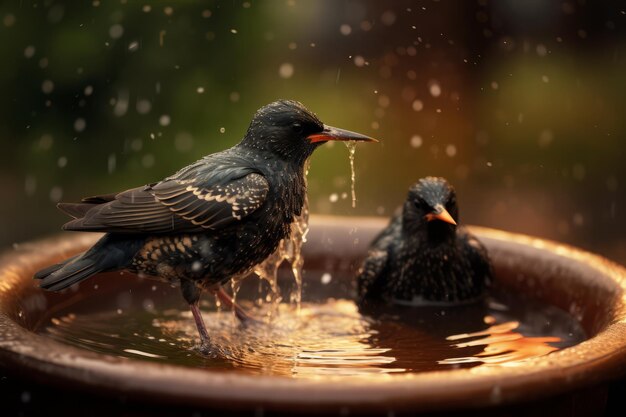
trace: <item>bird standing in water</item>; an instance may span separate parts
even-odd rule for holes
[[[378,300],[396,304],[424,304],[458,302],[479,298],[492,278],[491,266],[485,249],[475,237],[466,231],[457,227],[458,211],[455,191],[444,178],[426,177],[411,186],[401,213],[393,217],[387,228],[382,231],[372,243],[368,257],[364,262],[357,279],[359,296],[362,305]]]
[[[318,146],[328,141],[376,141],[366,136],[325,125],[301,104],[294,101],[281,100],[261,108],[255,115],[242,141],[230,149],[207,156],[162,181],[118,193],[85,198],[79,203],[61,203],[58,207],[75,219],[62,226],[64,230],[106,233],[95,245],[84,253],[38,272],[34,277],[41,280],[41,288],[57,292],[103,271],[127,270],[180,286],[184,298],[189,304],[199,332],[202,351],[210,351],[210,339],[199,309],[199,298],[204,289],[213,291],[231,278],[245,274],[273,253],[280,241],[288,236],[293,219],[300,214],[305,200],[306,186],[303,169],[305,162]]]

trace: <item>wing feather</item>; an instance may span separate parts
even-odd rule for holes
[[[226,174],[212,176],[208,175],[182,179],[171,177],[159,183],[126,191],[118,194],[92,197],[83,200],[81,210],[72,210],[64,206],[66,211],[84,215],[71,221],[63,227],[67,230],[94,231],[116,233],[160,233],[197,232],[221,228],[238,221],[255,211],[264,204],[270,185],[262,174],[246,169],[235,170],[231,168]],[[93,208],[85,209],[84,204],[91,204]]]

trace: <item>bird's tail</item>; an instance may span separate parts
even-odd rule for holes
[[[112,235],[106,235],[89,250],[64,261],[41,270],[34,275],[35,279],[41,280],[40,287],[51,291],[61,291],[98,273],[122,268],[127,265],[141,245],[143,240],[131,239],[121,239]]]
[[[37,272],[34,277],[41,280],[40,287],[47,290],[54,291],[60,291],[88,278],[93,275],[103,270],[96,260],[90,258],[84,253],[79,256],[67,260],[59,264],[54,265]]]

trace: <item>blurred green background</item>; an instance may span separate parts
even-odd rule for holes
[[[626,264],[626,223],[624,216],[626,169],[626,5],[621,1],[388,1],[286,0],[262,1],[4,1],[0,6],[0,175],[2,232],[0,242],[4,246],[56,232],[67,218],[55,209],[55,203],[128,188],[158,180],[202,156],[232,146],[243,136],[254,110],[280,97],[300,100],[329,124],[380,137],[382,144],[358,146],[356,155],[358,204],[355,210],[350,207],[349,162],[344,145],[326,145],[314,156],[308,182],[312,212],[342,215],[390,215],[403,200],[409,185],[424,175],[445,175],[458,189],[463,222],[536,235],[575,244]]]

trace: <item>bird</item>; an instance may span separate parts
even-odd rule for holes
[[[361,306],[386,305],[424,305],[457,303],[480,299],[491,282],[493,273],[487,251],[474,235],[458,225],[459,213],[455,189],[442,177],[427,177],[419,180],[409,188],[407,197],[400,211],[393,216],[388,225],[373,241],[366,257],[357,274],[358,300]]]
[[[232,278],[244,276],[276,250],[280,241],[288,237],[294,218],[300,215],[306,198],[305,163],[319,146],[329,141],[355,141],[374,142],[378,140],[358,133],[326,125],[302,104],[292,100],[278,100],[259,109],[255,114],[242,140],[231,148],[204,157],[161,181],[120,192],[84,198],[80,203],[59,203],[57,208],[74,218],[62,226],[66,231],[105,232],[104,236],[85,252],[37,272],[34,277],[44,290],[61,291],[100,272],[124,270],[179,286],[185,301],[189,304],[200,338],[199,351],[211,354],[211,341],[199,308],[200,295],[205,289],[220,295],[221,286]]]

